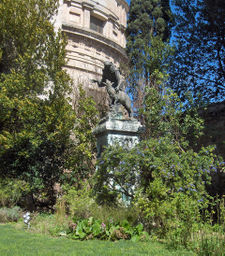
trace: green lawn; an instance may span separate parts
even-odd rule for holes
[[[27,231],[16,229],[11,225],[0,225],[0,256],[30,256],[35,255],[48,256],[52,255],[57,256],[62,255],[69,256],[87,256],[91,255],[102,256],[116,256],[121,255],[126,256],[151,255],[158,256],[158,255],[162,256],[175,255],[179,256],[186,255],[195,255],[190,252],[184,251],[174,251],[166,249],[165,245],[155,242],[147,242],[149,243],[140,242],[136,243],[128,241],[109,242],[105,241],[75,241],[64,238],[53,238],[42,235],[36,234],[31,233]]]

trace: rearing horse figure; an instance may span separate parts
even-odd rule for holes
[[[97,83],[99,87],[106,87],[106,89],[110,98],[110,108],[114,105],[119,104],[123,105],[127,111],[129,115],[129,117],[132,117],[132,114],[131,101],[128,95],[124,92],[125,82],[121,77],[119,70],[115,69],[115,68],[112,62],[105,62],[104,65],[103,73],[101,81],[96,80],[92,80],[92,82],[96,82]]]
[[[111,82],[107,80],[105,84],[106,88],[107,91],[111,100],[111,106],[118,104],[119,104],[123,105],[126,110],[127,110],[129,117],[132,117],[133,113],[132,114],[131,101],[129,97],[124,91],[120,91],[116,92],[116,91],[113,87]]]

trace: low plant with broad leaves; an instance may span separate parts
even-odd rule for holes
[[[126,240],[138,241],[142,240],[146,240],[149,238],[149,234],[145,231],[143,225],[139,224],[135,226],[130,225],[130,223],[126,220],[119,222],[114,222],[112,219],[105,223],[92,217],[88,219],[76,220],[72,223],[70,223],[70,232],[68,236],[76,240],[88,240],[92,239],[109,240],[114,241],[123,239]]]

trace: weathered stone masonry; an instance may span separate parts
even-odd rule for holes
[[[60,5],[55,24],[56,28],[60,28],[67,34],[68,40],[68,44],[66,48],[67,52],[67,63],[66,68],[74,82],[75,87],[80,83],[81,83],[90,90],[99,90],[96,85],[90,83],[90,79],[100,79],[104,61],[111,61],[115,66],[119,67],[121,63],[126,63],[127,59],[124,48],[126,44],[125,34],[125,30],[127,22],[128,5],[125,0],[60,0]]]

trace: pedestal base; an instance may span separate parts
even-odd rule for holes
[[[135,119],[122,119],[110,116],[108,116],[108,117],[102,120],[99,124],[94,130],[94,134],[96,135],[97,139],[97,147],[98,155],[97,155],[99,158],[105,146],[114,145],[118,144],[124,147],[130,148],[134,147],[138,142],[139,144],[139,137],[141,132],[143,128],[140,122]]]

